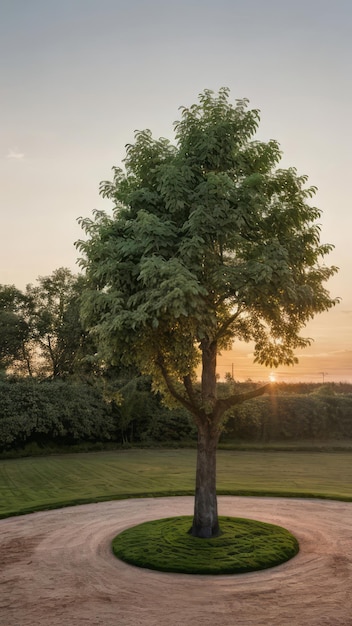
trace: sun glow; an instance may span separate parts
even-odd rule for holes
[[[276,374],[273,372],[272,371],[269,375],[269,381],[273,383],[277,382],[276,381]]]

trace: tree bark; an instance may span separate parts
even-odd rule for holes
[[[216,454],[220,431],[216,416],[216,367],[217,347],[216,343],[204,340],[201,345],[202,353],[202,410],[197,421],[198,431],[197,460],[195,497],[194,508],[194,517],[191,531],[192,535],[201,538],[208,538],[219,535],[219,530],[216,489]]]
[[[204,340],[201,342],[202,362],[202,375],[201,386],[202,400],[205,405],[210,403],[214,404],[216,400],[216,373],[217,351],[217,343],[214,341],[208,341]]]
[[[196,473],[196,482],[194,506],[194,516],[191,531],[191,535],[201,538],[210,538],[218,535],[220,531],[219,527],[218,518],[216,487],[216,453],[219,436],[219,432],[210,423],[198,428],[197,464]]]

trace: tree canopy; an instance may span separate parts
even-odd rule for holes
[[[259,111],[248,109],[248,100],[237,100],[234,106],[229,101],[229,91],[224,88],[216,95],[207,90],[200,95],[199,103],[182,110],[181,120],[175,123],[176,146],[165,139],[153,139],[150,130],[136,132],[134,144],[128,145],[123,169],[115,166],[113,180],[101,182],[100,193],[114,202],[113,215],[98,211],[93,218],[80,220],[89,238],[77,244],[86,257],[81,261],[91,282],[91,289],[86,297],[85,317],[99,337],[102,351],[106,358],[122,357],[127,362],[137,362],[141,370],[160,378],[161,358],[170,376],[180,380],[193,373],[201,358],[202,346],[216,340],[218,350],[230,346],[234,340],[255,341],[255,361],[272,367],[296,363],[294,351],[307,345],[310,340],[301,336],[301,330],[310,318],[334,304],[323,284],[335,271],[335,267],[326,267],[321,261],[333,246],[320,244],[318,219],[321,212],[309,203],[317,188],[307,186],[307,176],[298,175],[294,168],[277,169],[281,154],[277,141],[262,142],[253,138],[259,122]]]

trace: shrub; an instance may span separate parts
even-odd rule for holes
[[[69,444],[83,441],[108,440],[114,435],[116,427],[110,406],[105,403],[97,389],[85,384],[73,384],[60,381],[39,383],[28,379],[24,379],[16,382],[0,380],[0,451],[12,448],[18,448],[31,441],[43,444],[53,441],[59,443]]]

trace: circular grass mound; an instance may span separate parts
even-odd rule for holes
[[[269,568],[280,564],[290,559],[299,552],[299,544],[295,537],[283,527],[254,520],[229,517],[219,517],[221,533],[217,538],[201,539],[193,537],[189,532],[192,522],[192,516],[184,516],[161,519],[143,523],[123,531],[113,539],[112,548],[115,555],[122,560],[132,565],[155,570],[180,573],[213,575],[242,573]]]

